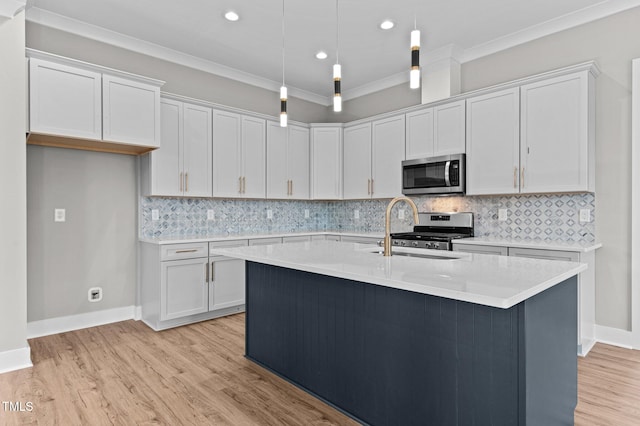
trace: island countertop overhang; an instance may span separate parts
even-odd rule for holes
[[[351,243],[329,241],[311,241],[309,242],[228,248],[216,248],[211,250],[212,254],[242,259],[249,261],[357,281],[499,308],[509,308],[587,269],[587,265],[581,263],[468,253],[435,251],[419,249],[419,253],[450,257],[452,259],[429,259],[400,256],[385,257],[372,251],[377,247]]]

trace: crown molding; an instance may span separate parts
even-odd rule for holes
[[[0,18],[6,18],[11,19],[15,17],[18,13],[25,9],[26,5],[26,0],[0,0]]]
[[[463,56],[461,62],[467,62],[505,50],[518,45],[522,44],[568,29],[600,19],[635,7],[640,6],[640,0],[606,0],[592,6],[558,17],[534,26],[525,29],[464,50]]]
[[[34,7],[27,9],[26,17],[27,21],[66,32],[135,52],[209,73],[279,93],[281,82],[268,79],[190,55],[152,43],[92,25],[38,8]],[[294,87],[288,86],[289,96],[327,106],[331,103],[329,98]]]

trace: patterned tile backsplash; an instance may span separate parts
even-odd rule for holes
[[[242,200],[222,199],[159,198],[144,197],[140,199],[140,236],[148,238],[155,238],[203,236],[228,236],[251,233],[274,233],[315,231],[384,232],[384,213],[389,200],[327,201]],[[413,197],[420,211],[470,211],[474,213],[475,236],[506,238],[524,241],[573,242],[595,242],[595,194],[544,194],[538,195],[443,197]],[[392,228],[394,232],[411,230],[413,225],[410,208],[400,202],[394,209]],[[590,209],[592,222],[579,223],[579,209]],[[498,220],[498,209],[507,209],[507,219],[503,221]],[[405,209],[405,220],[396,219],[398,209]],[[159,211],[160,220],[152,221],[152,212],[155,208]],[[214,210],[214,220],[207,220],[207,210]],[[268,209],[272,211],[272,219],[267,218]],[[305,210],[309,210],[309,217],[305,218]]]

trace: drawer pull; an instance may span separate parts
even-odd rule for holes
[[[178,250],[174,253],[191,253],[199,251],[196,249],[188,249],[186,250]]]

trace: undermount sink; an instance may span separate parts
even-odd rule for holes
[[[453,255],[448,256],[440,255],[429,253],[420,253],[416,252],[400,251],[392,249],[392,256],[400,256],[421,258],[439,260],[458,260],[460,257]],[[383,255],[384,250],[381,248],[373,250],[369,252],[372,253],[380,255]]]

